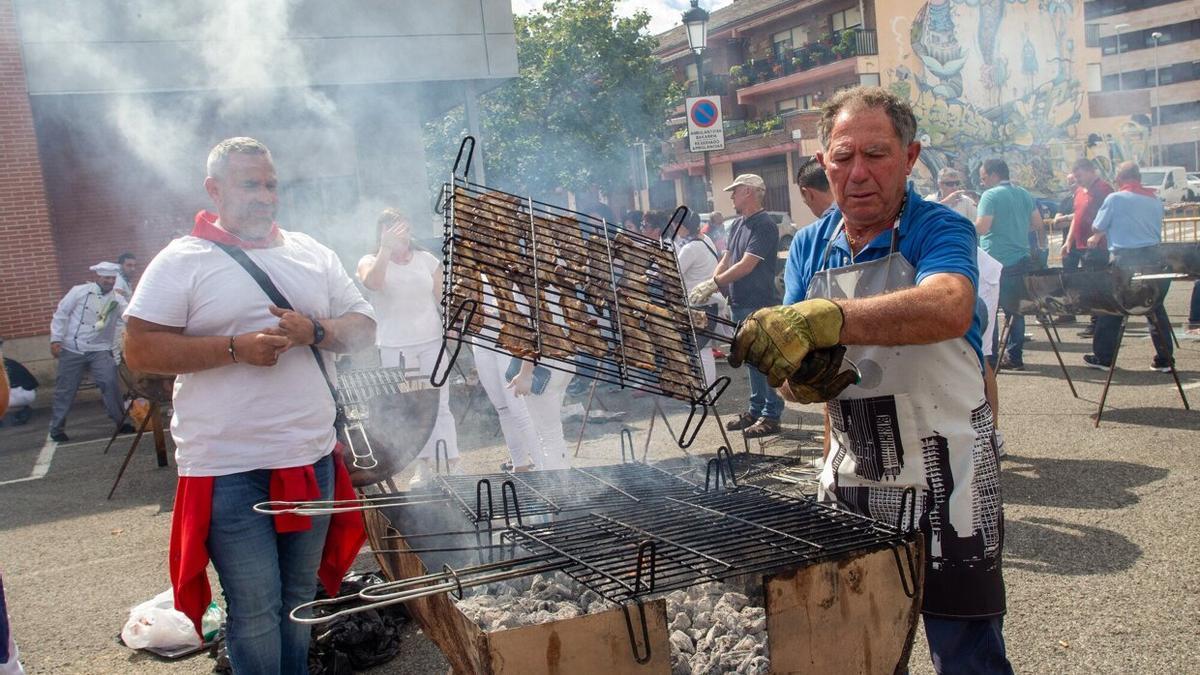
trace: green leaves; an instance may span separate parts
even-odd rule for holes
[[[645,31],[650,16],[641,10],[631,17],[617,17],[614,0],[551,0],[538,12],[515,17],[520,76],[481,97],[482,150],[486,161],[488,184],[545,198],[561,187],[575,192],[592,188],[611,189],[629,182],[628,150],[633,143],[656,140],[663,134],[668,102],[679,95],[677,86],[652,55],[657,41]],[[442,123],[426,125],[430,161],[443,157],[445,147],[457,148],[458,139],[449,135],[463,127],[461,110]]]

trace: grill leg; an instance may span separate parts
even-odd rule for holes
[[[577,458],[581,450],[581,445],[585,430],[589,419],[591,406],[594,398],[598,380],[592,380],[589,390],[588,397],[583,418],[581,423],[573,456]]]
[[[111,437],[102,454],[107,454],[115,440],[120,433],[120,429],[128,418],[132,406],[136,400],[136,398],[131,398],[128,403],[122,416],[121,422],[117,424],[116,428]]]
[[[1054,335],[1052,337],[1049,319],[1049,315],[1047,315],[1047,321],[1042,323],[1044,329],[1048,340],[1074,397],[1079,399],[1079,396],[1059,351],[1057,343],[1057,330],[1054,331]]]
[[[1128,319],[1128,315],[1124,315],[1121,322],[1117,342],[1115,346],[1106,380],[1099,403],[1095,421],[1094,428],[1098,428],[1100,422],[1113,375],[1125,332]]]
[[[994,355],[996,362],[996,366],[995,371],[999,374],[1010,335],[1012,326],[1011,318],[1007,312],[1005,314],[1005,321],[1001,330],[1001,339],[998,348]]]
[[[157,414],[157,405],[152,403],[149,413],[140,426],[127,454],[120,468],[117,476],[106,498],[111,499],[137,447],[153,416]]]

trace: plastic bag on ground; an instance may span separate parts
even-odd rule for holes
[[[122,641],[129,647],[135,649],[155,648],[160,649],[172,649],[186,647],[197,647],[201,645],[201,640],[192,623],[185,615],[174,608],[173,591],[169,589],[131,609],[130,615],[121,632]]]

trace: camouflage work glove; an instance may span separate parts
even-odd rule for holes
[[[858,382],[858,373],[852,369],[839,372],[847,349],[839,344],[833,348],[813,350],[803,361],[799,369],[780,387],[785,390],[785,398],[804,404],[824,402],[834,399],[847,387]]]
[[[837,305],[826,299],[811,299],[791,305],[765,308],[755,311],[738,326],[728,360],[731,366],[738,367],[745,361],[767,376],[770,386],[779,387],[797,370],[808,353],[815,349],[832,347],[838,344],[843,323],[842,309]]]

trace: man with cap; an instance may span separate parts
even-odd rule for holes
[[[779,301],[775,281],[778,235],[777,226],[764,209],[766,189],[763,179],[755,174],[741,174],[724,190],[731,193],[735,210],[739,216],[731,226],[727,250],[723,253],[712,278],[697,284],[689,294],[689,303],[695,306],[703,305],[720,287],[727,287],[734,320],[740,322],[759,309],[776,305]],[[727,424],[727,430],[741,430],[746,437],[755,438],[779,433],[783,399],[769,384],[765,375],[752,368],[748,370],[751,389],[749,410]]]
[[[118,322],[127,305],[126,299],[113,291],[121,267],[112,262],[100,262],[89,269],[97,275],[93,281],[73,287],[59,303],[52,320],[50,349],[53,357],[59,360],[49,431],[50,438],[58,443],[69,440],[64,430],[66,419],[86,369],[100,389],[106,412],[115,425],[121,425],[122,434],[134,432],[130,424],[122,424],[123,414],[117,382],[117,370],[112,350]]]

